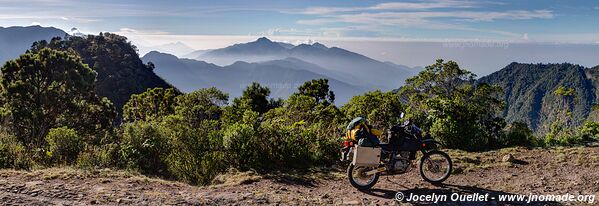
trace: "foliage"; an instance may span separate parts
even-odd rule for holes
[[[187,122],[182,116],[170,116],[161,123],[161,128],[162,135],[168,140],[168,150],[166,154],[163,158],[169,173],[175,178],[182,181],[194,184],[207,184],[218,174],[226,169],[226,163],[225,154],[222,148],[222,141],[219,135],[219,131],[215,129],[219,121],[211,120],[207,120],[199,122],[194,126],[187,124]]]
[[[581,142],[581,140],[580,136],[576,135],[575,131],[572,129],[568,127],[564,127],[561,123],[557,122],[554,122],[551,126],[551,127],[550,131],[546,134],[544,140],[544,144],[541,146],[568,146],[577,144]]]
[[[108,98],[113,103],[118,113],[122,114],[122,108],[132,95],[141,93],[145,91],[149,88],[173,88],[167,83],[153,72],[153,65],[143,63],[138,56],[136,47],[128,41],[126,37],[110,33],[105,32],[98,35],[76,36],[69,36],[64,39],[57,37],[48,42],[44,40],[34,43],[31,49],[34,53],[45,48],[50,48],[76,54],[82,58],[83,63],[89,65],[97,74],[97,81],[95,85],[95,91],[99,96]]]
[[[140,94],[136,94],[132,95],[128,102],[124,105],[123,110],[123,114],[124,122],[145,121],[154,121],[152,120],[160,121],[160,118],[164,117],[168,115],[174,114],[175,106],[176,102],[177,92],[173,89],[153,88],[155,89],[148,89],[147,91]]]
[[[325,104],[330,104],[334,103],[335,97],[334,92],[329,90],[328,79],[315,79],[310,81],[306,82],[297,89],[299,90],[298,94],[313,97],[318,104],[322,103]]]
[[[2,68],[2,77],[0,83],[2,88],[1,95],[5,102],[4,108],[10,115],[12,130],[24,144],[39,147],[44,145],[44,139],[50,128],[65,126],[78,130],[82,134],[94,134],[110,126],[114,115],[113,107],[107,100],[101,99],[95,95],[94,88],[96,73],[81,62],[80,58],[75,55],[50,49],[42,49],[36,52],[29,52],[12,61],[7,62]]]
[[[525,123],[519,122],[514,122],[506,127],[504,132],[504,138],[500,140],[501,147],[518,146],[532,146],[536,144],[536,139],[533,134],[533,133],[528,127]]]
[[[341,109],[347,119],[352,119],[359,116],[367,118],[372,126],[376,128],[388,128],[393,125],[400,123],[400,114],[404,111],[404,107],[396,93],[390,92],[383,92],[376,90],[378,91],[368,92],[362,95],[355,96],[347,103]]]
[[[456,62],[450,61],[437,60],[435,64],[428,66],[416,76],[406,80],[406,85],[401,89],[400,95],[409,97],[409,105],[407,109],[409,116],[417,122],[426,130],[430,129],[430,133],[447,147],[468,150],[483,150],[496,147],[501,136],[501,132],[506,123],[502,119],[497,117],[497,112],[502,106],[502,101],[496,98],[501,91],[499,87],[483,83],[477,85],[474,81],[475,75],[459,67]]]
[[[123,136],[122,134],[120,154],[125,167],[131,169],[138,170],[146,174],[162,175],[167,176],[166,166],[162,158],[167,154],[169,147],[168,149],[167,141],[160,131],[159,123],[151,122],[138,121],[131,123],[125,123],[123,126]]]
[[[83,138],[78,135],[75,130],[71,129],[67,127],[60,127],[58,128],[52,128],[46,136],[45,139],[48,143],[48,147],[47,154],[51,161],[51,162],[71,164],[75,161],[79,154],[84,148],[84,142]]]
[[[0,131],[0,168],[30,169],[34,163],[32,159],[30,158],[28,153],[25,147],[19,142],[17,138],[9,134],[5,131]]]
[[[262,86],[258,83],[254,82],[251,85],[247,86],[243,93],[241,97],[234,99],[233,104],[234,107],[242,107],[246,106],[250,109],[259,113],[262,114],[275,107],[280,106],[277,100],[271,99],[269,101],[268,97],[270,94],[270,89]]]
[[[76,161],[76,165],[81,168],[105,168],[114,167],[118,165],[120,160],[119,153],[119,148],[120,148],[117,144],[113,143],[108,143],[110,144],[94,145],[86,144],[84,149],[78,156]]]
[[[583,126],[580,129],[580,134],[583,138],[584,139],[594,139],[598,141],[599,141],[599,122],[585,122]]]
[[[196,91],[177,97],[177,104],[175,108],[176,114],[181,116],[193,126],[200,126],[203,120],[219,120],[223,112],[222,107],[227,104],[228,99],[228,95],[213,87],[206,89],[200,89]]]
[[[498,96],[507,103],[501,115],[508,122],[525,122],[537,136],[543,136],[552,130],[552,124],[557,121],[562,121],[563,126],[574,130],[588,120],[596,121],[588,118],[592,115],[592,105],[596,103],[596,89],[599,82],[597,68],[586,69],[582,66],[567,63],[557,64],[534,64],[512,63],[499,71],[479,79],[478,82],[499,85],[504,91]],[[568,122],[559,119],[564,119],[567,114]]]
[[[139,170],[144,173],[162,175],[194,184],[206,184],[224,168],[225,163],[220,132],[220,121],[224,105],[227,101],[228,96],[215,88],[201,89],[188,94],[176,96],[171,92],[157,88],[141,94],[133,98],[126,104],[125,111],[143,111],[144,118],[129,119],[129,114],[125,113],[125,120],[134,122],[125,124],[121,146],[122,158],[128,162],[128,168]],[[135,104],[131,102],[145,102],[140,104]],[[143,109],[145,107],[153,109]]]

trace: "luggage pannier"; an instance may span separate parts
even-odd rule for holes
[[[379,166],[380,162],[381,152],[381,148],[379,147],[369,147],[355,146],[354,149],[354,157],[352,163],[356,166],[361,166],[374,167]]]

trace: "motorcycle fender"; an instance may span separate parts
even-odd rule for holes
[[[367,172],[364,174],[368,175],[371,175],[382,172],[386,171],[386,167],[381,167]]]
[[[432,139],[425,139],[421,141],[424,146],[425,144],[427,149],[428,148],[432,147],[435,148],[433,147],[441,144],[439,142]]]

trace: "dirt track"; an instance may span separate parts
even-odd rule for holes
[[[8,170],[0,170],[0,202],[6,205],[90,205],[94,204],[105,205],[185,205],[253,205],[257,204],[288,205],[320,205],[339,204],[370,205],[427,204],[431,202],[395,202],[394,197],[398,191],[406,195],[414,194],[419,195],[425,194],[450,195],[454,193],[467,194],[477,193],[482,194],[488,193],[494,197],[505,194],[536,194],[541,195],[552,194],[597,195],[593,204],[586,202],[557,202],[553,201],[535,202],[536,205],[597,205],[599,201],[599,147],[579,148],[535,149],[514,148],[482,153],[468,153],[456,151],[449,151],[457,170],[443,185],[435,186],[424,182],[415,171],[399,176],[382,177],[372,191],[359,191],[351,187],[341,171],[314,172],[309,174],[295,175],[270,175],[266,178],[247,174],[222,178],[231,182],[243,182],[243,184],[224,185],[209,187],[198,187],[185,184],[133,175],[126,172],[106,170],[92,171],[58,168],[39,170],[31,172]],[[518,205],[522,202],[499,202],[495,199],[487,202],[442,202],[438,204],[465,205]],[[513,154],[519,161],[512,163],[501,162],[502,156],[508,153]]]

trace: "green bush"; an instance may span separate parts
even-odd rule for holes
[[[167,154],[164,158],[169,174],[178,180],[193,184],[208,184],[218,174],[226,169],[226,162],[224,156],[225,154],[222,148],[222,140],[220,136],[220,132],[216,129],[218,125],[218,121],[207,120],[199,122],[195,122],[193,127],[188,124],[189,120],[177,115],[167,117],[161,124],[163,128],[161,131],[163,135],[168,141],[168,150]]]
[[[582,132],[583,130],[589,132],[588,134],[592,133],[592,124],[588,124],[589,128],[583,128],[577,133],[573,128],[565,127],[557,122],[554,122],[551,126],[550,131],[545,135],[543,144],[538,146],[571,146],[580,144],[587,140]]]
[[[113,167],[117,166],[119,159],[119,148],[117,144],[111,143],[112,144],[96,145],[86,145],[86,147],[83,151],[78,157],[76,161],[76,166],[83,168],[104,168]]]
[[[592,122],[588,121],[590,122],[585,122],[583,126],[580,128],[579,132],[583,139],[588,140],[592,140],[599,141],[599,122]]]
[[[234,123],[233,125],[229,125],[223,132],[223,144],[224,148],[227,152],[228,160],[233,167],[238,168],[243,170],[247,170],[251,168],[255,168],[260,167],[261,163],[260,164],[261,159],[256,157],[260,156],[262,152],[259,149],[257,143],[260,139],[255,127],[252,125],[241,123]]]
[[[71,129],[67,127],[51,128],[45,138],[48,145],[47,155],[49,158],[51,163],[69,164],[74,162],[77,158],[79,154],[84,148],[84,142],[83,138],[78,135],[75,130]]]
[[[28,169],[32,167],[34,163],[32,159],[25,148],[17,139],[17,138],[4,132],[0,132],[0,168]]]
[[[158,123],[150,122],[139,121],[131,123],[127,123],[123,125],[123,133],[121,141],[120,155],[125,167],[129,169],[138,170],[144,174],[161,175],[165,176],[167,173],[165,164],[162,159],[168,152],[168,142],[162,135]]]
[[[528,127],[525,123],[518,122],[514,122],[505,128],[503,137],[500,141],[502,147],[519,146],[531,146],[535,145],[535,138],[532,131]]]
[[[334,161],[337,156],[339,142],[334,138],[319,137],[316,132],[319,128],[313,127],[303,121],[297,122],[288,126],[278,121],[265,121],[257,125],[248,120],[252,114],[246,112],[245,121],[228,126],[223,132],[223,143],[228,155],[230,161],[230,165],[241,170],[255,169],[259,171],[297,169],[305,169],[309,167]]]

